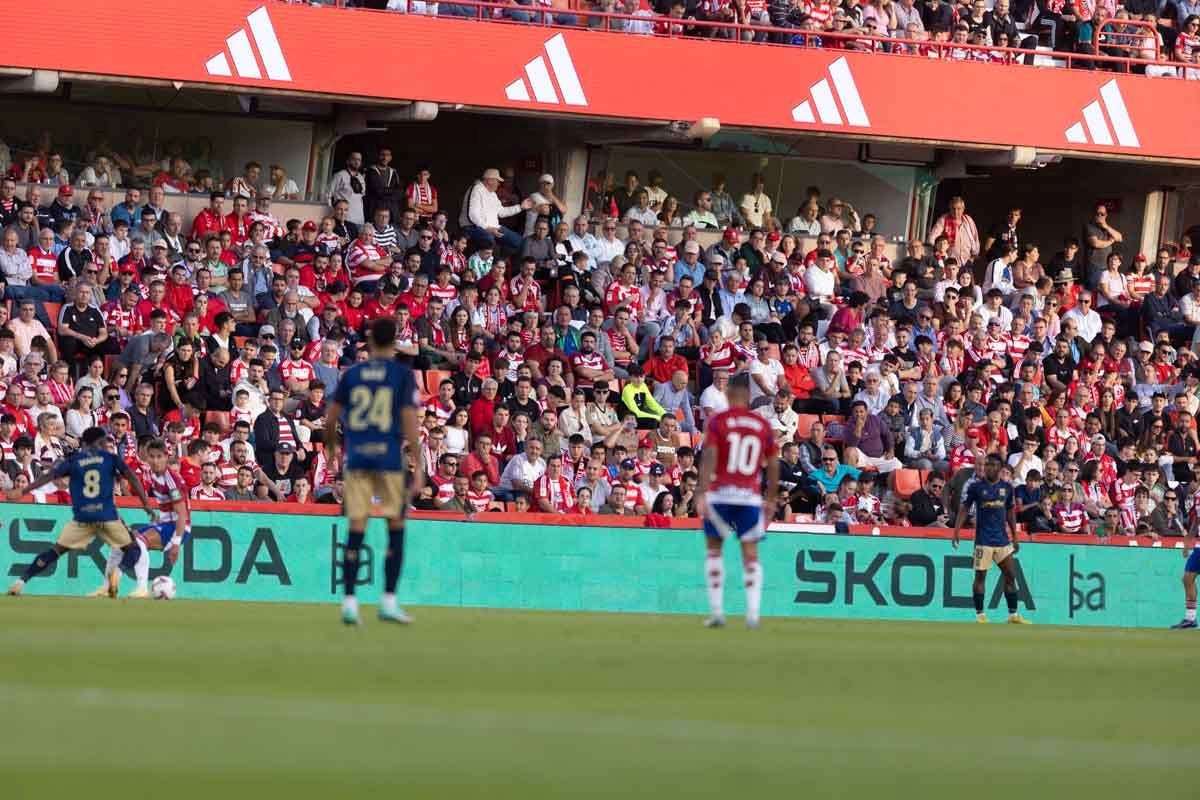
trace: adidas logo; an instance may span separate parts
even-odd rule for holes
[[[250,33],[241,27],[225,40],[228,53],[232,58],[234,70],[240,79],[263,79],[259,66],[259,57],[268,79],[276,81],[293,81],[266,7],[260,7],[246,17]],[[225,51],[221,51],[206,61],[205,67],[208,75],[229,77],[233,75]],[[256,59],[256,45],[258,55]]]
[[[544,43],[545,54],[549,61],[549,68],[541,54],[525,65],[524,75],[506,86],[505,95],[511,101],[530,102],[530,87],[535,101],[543,104],[584,106],[588,104],[563,35],[557,34]],[[559,89],[556,93],[555,80]]]
[[[1140,143],[1116,80],[1112,79],[1100,87],[1100,100],[1091,102],[1082,109],[1083,121],[1075,123],[1065,130],[1065,137],[1068,142],[1075,144],[1090,144],[1108,146],[1114,145],[1113,135],[1115,133],[1116,143],[1124,147],[1139,148]]]
[[[871,127],[846,57],[840,57],[827,67],[831,82],[823,78],[811,86],[809,92],[811,100],[804,100],[792,110],[792,119],[799,123],[813,124],[819,119],[822,124],[840,126]],[[813,109],[814,104],[816,108],[815,117]]]

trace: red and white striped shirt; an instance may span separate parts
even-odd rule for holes
[[[176,502],[188,499],[185,484],[178,472],[169,468],[161,474],[156,474],[148,470],[142,477],[145,488],[152,501],[156,504],[160,512],[160,520],[166,522],[174,521],[177,517],[173,506]]]
[[[732,344],[728,342],[723,342],[720,348],[714,349],[711,344],[703,345],[700,350],[700,359],[707,362],[712,370],[723,369],[730,369],[734,364],[735,356]]]
[[[119,304],[119,302],[114,302],[112,305],[104,310],[104,319],[106,327],[115,330],[122,329],[132,331],[135,329],[135,315],[132,310],[126,311]]]
[[[230,366],[230,379],[231,385],[235,386],[246,378],[248,371],[248,364],[239,357],[232,362]]]
[[[458,298],[458,288],[451,284],[447,286],[443,287],[435,283],[429,287],[429,295],[442,300],[445,308]]]
[[[223,489],[230,489],[235,487],[237,483],[237,474],[239,468],[230,462],[220,461],[218,463],[219,474],[218,486]],[[218,455],[219,457],[221,451],[217,450]]]
[[[1046,442],[1060,449],[1064,447],[1069,438],[1077,436],[1077,432],[1068,427],[1065,431],[1061,430],[1056,425],[1046,430]]]
[[[494,500],[494,496],[492,492],[488,490],[478,493],[473,490],[468,490],[467,495],[467,503],[470,509],[477,513],[487,511]]]
[[[443,405],[439,397],[435,396],[425,403],[424,408],[427,411],[431,410],[435,413],[438,425],[445,425],[449,420],[455,408],[451,405]]]
[[[586,354],[581,351],[577,351],[571,355],[571,363],[573,368],[581,367],[591,370],[603,371],[609,368],[603,357],[595,351]],[[595,381],[591,378],[586,378],[576,374],[575,379],[575,385],[580,388],[591,389]]]
[[[289,381],[307,381],[312,382],[315,378],[315,373],[312,366],[308,363],[302,360],[298,361],[289,359],[280,364],[280,376],[286,387]]]
[[[547,474],[543,474],[533,484],[533,492],[535,499],[548,501],[557,513],[567,513],[575,504],[575,494],[574,489],[569,480],[561,474],[556,478],[552,478]]]
[[[1030,337],[1025,335],[1013,335],[1009,334],[1007,337],[1008,341],[1008,348],[1007,352],[1014,362],[1020,362],[1029,348],[1031,343]]]
[[[431,205],[435,203],[438,195],[435,187],[430,184],[422,185],[415,183],[410,183],[407,188],[406,193],[410,206],[423,205]]]
[[[605,306],[607,313],[612,314],[619,307],[623,306],[629,309],[632,316],[639,317],[642,306],[642,297],[638,286],[627,286],[619,281],[615,281],[608,287],[605,298]]]
[[[66,406],[71,404],[74,399],[75,393],[73,384],[70,382],[63,384],[50,379],[46,384],[51,395],[54,404],[60,406]]]
[[[290,422],[286,416],[281,416],[278,418],[279,434],[279,444],[289,443],[295,446],[296,440],[293,434]]]
[[[366,266],[367,262],[384,258],[383,252],[373,244],[369,245],[364,243],[360,240],[357,240],[350,245],[346,255],[346,265],[350,270],[355,284],[368,280],[374,280],[381,277],[382,272],[373,271]]]
[[[225,496],[221,489],[215,487],[211,489],[205,487],[201,484],[192,488],[189,494],[191,500],[203,500],[212,501],[216,500],[223,501]]]
[[[57,260],[53,250],[45,251],[36,246],[28,251],[33,276],[40,282],[58,283]]]
[[[1059,503],[1054,506],[1053,511],[1059,527],[1063,532],[1072,533],[1082,532],[1087,522],[1087,513],[1083,504],[1075,502],[1070,504]]]
[[[537,281],[531,278],[528,281],[528,291],[523,305],[517,310],[536,311],[541,310],[541,288]],[[520,295],[526,288],[526,280],[523,275],[517,275],[511,281],[509,287],[510,299],[514,306]]]

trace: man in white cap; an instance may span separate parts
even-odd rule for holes
[[[497,241],[510,250],[520,250],[523,236],[500,224],[500,218],[509,218],[533,207],[533,198],[527,198],[518,205],[504,206],[497,193],[498,185],[503,181],[498,170],[489,167],[468,191],[464,199],[459,223],[474,246],[491,245]]]
[[[539,188],[528,197],[533,203],[533,208],[526,213],[525,229],[524,234],[526,238],[533,235],[537,219],[542,216],[546,217],[551,231],[567,212],[567,206],[556,194],[554,190],[555,181],[551,174],[542,174],[539,178]]]

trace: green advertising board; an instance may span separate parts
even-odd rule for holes
[[[530,609],[702,614],[706,609],[701,533],[694,531],[415,520],[410,522],[400,599],[406,604]],[[953,551],[948,540],[777,532],[760,547],[765,573],[763,615],[778,616],[936,620],[972,620],[970,542]],[[181,598],[333,603],[338,597],[344,523],[339,517],[196,511],[193,516],[193,534],[174,572]],[[1176,548],[1025,544],[1020,551],[1022,612],[1039,623],[1159,627],[1179,619],[1183,554]],[[46,505],[6,505],[7,547],[0,548],[0,568],[11,579],[55,538],[70,509]],[[105,555],[97,542],[89,550],[62,557],[51,572],[30,582],[28,593],[82,595],[99,586]],[[374,600],[381,578],[384,534],[381,526],[369,531],[360,577],[364,601]],[[727,546],[727,610],[736,614],[743,603],[737,547]],[[989,579],[988,608],[1004,611],[995,572]],[[138,513],[122,512],[131,524],[145,520]]]

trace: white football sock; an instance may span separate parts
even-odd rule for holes
[[[124,556],[124,550],[116,547],[110,547],[104,574],[106,578],[110,576],[119,569],[119,565]]]
[[[381,594],[381,599],[380,606],[383,610],[393,612],[397,610],[396,594],[385,592]]]
[[[705,562],[705,578],[711,614],[715,617],[723,617],[723,592],[724,572],[723,559],[719,556],[708,556]]]
[[[746,594],[746,619],[750,622],[757,622],[759,618],[763,585],[763,566],[757,561],[745,566],[743,571]]]
[[[1185,620],[1192,622],[1196,621],[1197,617],[1197,607],[1196,602],[1185,602]]]
[[[342,605],[343,610],[357,614],[359,607],[357,597],[354,595],[348,595],[343,598]]]
[[[138,591],[144,591],[148,590],[149,568],[149,552],[144,542],[139,539],[137,545],[140,551],[139,556],[134,568]]]

